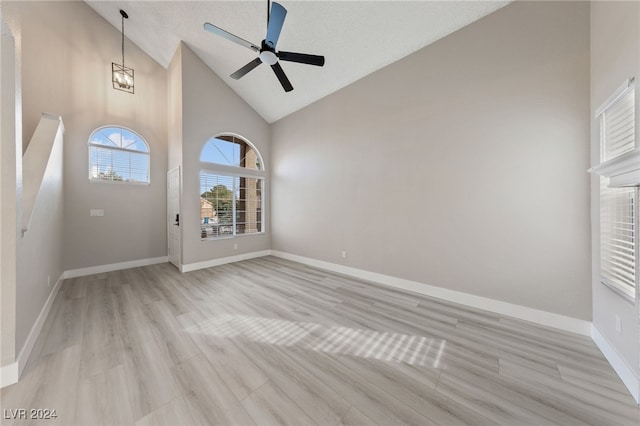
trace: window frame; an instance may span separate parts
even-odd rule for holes
[[[638,184],[633,177],[637,168],[635,164],[640,157],[640,146],[638,130],[639,125],[638,118],[639,114],[637,86],[633,77],[623,83],[600,107],[596,109],[595,117],[598,121],[599,131],[599,155],[600,163],[590,170],[600,175],[599,199],[598,203],[600,212],[599,227],[599,282],[627,301],[634,304],[639,299],[640,263],[640,253],[638,241],[638,232],[640,228],[640,209],[639,205],[640,192]],[[626,223],[632,225],[631,236],[633,246],[634,258],[631,263],[633,267],[633,282],[631,286],[622,282],[609,279],[604,275],[612,276],[616,273],[609,268],[603,274],[605,260],[603,254],[605,248],[604,234],[610,232],[603,229],[604,224],[612,230],[613,223],[603,223],[603,210],[607,209],[605,202],[611,205],[612,199],[615,195],[614,188],[626,188],[629,201],[623,208],[631,212],[632,220]],[[605,129],[608,111],[616,106],[630,95],[634,97],[631,105],[635,112],[631,116],[633,120],[633,147],[613,157],[605,159],[605,152],[607,141]],[[609,260],[623,254],[619,249],[606,256]],[[624,215],[624,211],[614,210],[611,214]]]
[[[119,125],[105,125],[97,128],[92,131],[87,142],[88,174],[89,183],[100,183],[122,185],[148,186],[151,185],[151,152],[150,145],[144,137],[138,132],[127,127]],[[147,160],[147,182],[124,180],[106,180],[94,178],[92,176],[92,147],[101,148],[110,150],[135,154],[145,155]],[[143,142],[147,149],[147,152],[142,151],[117,147],[111,147],[106,145],[96,144],[92,143],[93,135],[105,129],[120,129],[125,130],[137,136],[138,139]]]
[[[233,179],[238,178],[244,178],[257,179],[262,180],[260,194],[260,226],[261,230],[257,232],[237,234],[237,228],[236,205],[236,192],[239,188],[232,188],[233,197],[232,202],[232,234],[214,236],[200,237],[200,241],[213,241],[243,237],[247,237],[259,235],[264,235],[266,232],[265,210],[267,177],[266,166],[262,155],[255,145],[244,137],[235,133],[226,132],[220,133],[207,139],[203,145],[200,154],[200,169],[198,175],[198,186],[200,184],[202,173],[210,174],[215,176],[228,177]],[[219,163],[203,161],[202,156],[202,152],[210,141],[222,136],[226,136],[236,138],[246,144],[256,153],[261,169],[252,169],[239,166],[235,166]],[[199,186],[199,198],[202,199],[202,193]],[[200,227],[202,232],[202,222],[200,222]]]

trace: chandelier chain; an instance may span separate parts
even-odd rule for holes
[[[124,18],[125,20],[124,16],[121,16],[122,26],[121,34],[122,34],[121,44],[122,56],[122,62],[123,68],[125,64],[124,57]]]

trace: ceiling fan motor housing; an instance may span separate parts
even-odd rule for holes
[[[260,51],[259,57],[262,62],[268,65],[273,65],[278,62],[278,58],[273,48],[269,47],[263,39],[262,44],[262,48]]]

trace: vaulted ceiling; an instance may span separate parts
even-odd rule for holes
[[[506,5],[510,1],[335,1],[279,0],[288,11],[278,43],[278,50],[324,55],[326,59],[324,68],[288,62],[281,64],[295,90],[285,93],[271,69],[264,64],[237,81],[228,76],[258,56],[255,52],[203,30],[203,23],[209,22],[259,46],[266,33],[267,1],[103,1],[87,0],[86,3],[117,28],[121,26],[120,8],[130,15],[125,24],[125,33],[128,38],[163,66],[167,67],[180,41],[184,41],[207,65],[268,122],[273,122],[314,102],[389,64],[394,62]]]

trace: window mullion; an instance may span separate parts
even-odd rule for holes
[[[236,218],[237,214],[236,209],[236,200],[237,182],[240,180],[236,177],[233,177],[233,184],[232,205],[232,215],[233,231],[233,235],[236,236],[237,234],[237,222]]]

